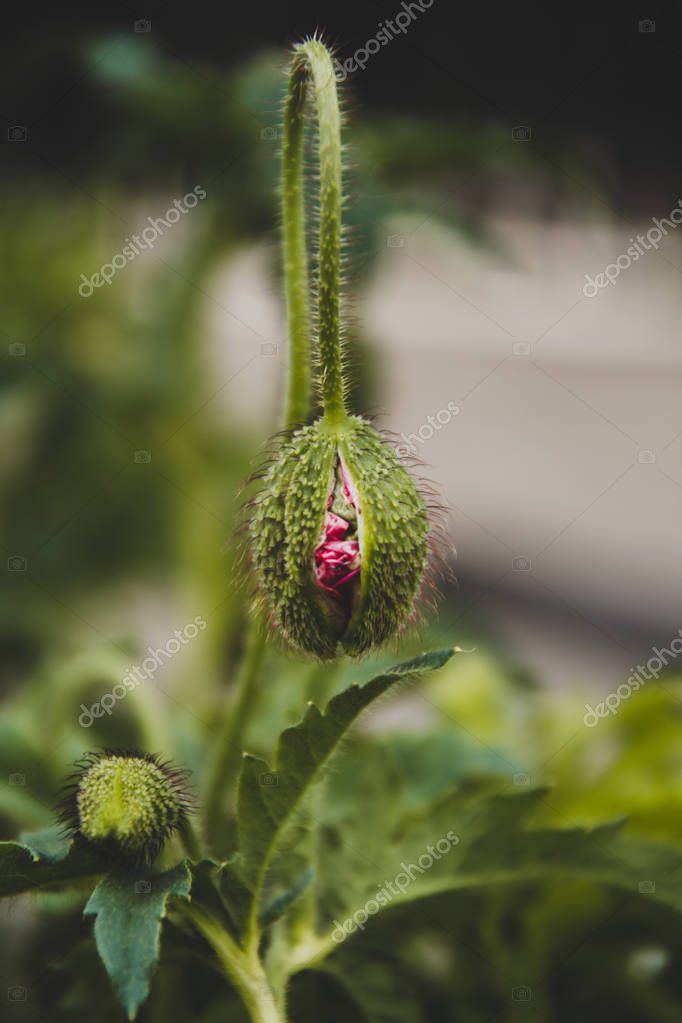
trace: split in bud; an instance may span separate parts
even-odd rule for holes
[[[77,764],[78,770],[67,789],[62,805],[61,819],[72,833],[100,846],[110,854],[137,863],[151,863],[172,833],[184,826],[187,815],[193,811],[193,799],[186,786],[187,772],[176,768],[153,754],[105,750],[101,753],[88,753]]]
[[[281,450],[267,474],[251,525],[255,567],[265,600],[278,627],[293,646],[326,660],[342,652],[357,656],[388,641],[411,617],[427,564],[429,522],[426,506],[413,480],[378,432],[364,419],[348,415],[335,424],[324,418],[296,432]]]

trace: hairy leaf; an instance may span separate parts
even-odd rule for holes
[[[187,864],[183,863],[163,874],[109,875],[102,879],[92,894],[84,910],[84,915],[95,915],[95,937],[98,951],[118,996],[130,1019],[134,1018],[138,1009],[148,995],[151,975],[159,954],[161,922],[166,913],[169,896],[188,897],[191,886],[191,877]]]
[[[363,710],[399,681],[439,668],[448,661],[455,651],[451,648],[420,656],[390,668],[363,685],[353,685],[333,698],[322,714],[312,703],[299,724],[284,731],[280,737],[272,769],[265,761],[253,756],[245,756],[238,791],[238,828],[242,876],[253,892],[253,902],[258,902],[267,870],[284,832],[311,786],[353,722]]]
[[[20,843],[28,848],[35,860],[51,863],[57,863],[65,858],[71,848],[71,841],[64,831],[63,827],[54,825],[37,831],[29,832],[22,832],[19,837]]]
[[[332,942],[338,943],[370,926],[374,915],[425,898],[451,892],[565,878],[615,886],[631,894],[631,898],[648,898],[664,903],[682,914],[682,851],[625,835],[622,821],[593,828],[576,827],[555,829],[532,827],[532,821],[547,795],[545,789],[513,794],[494,792],[490,782],[461,787],[422,814],[403,819],[383,845],[358,842],[364,822],[357,821],[356,829],[329,829],[322,857],[321,896],[327,920],[333,915]]]
[[[11,896],[40,889],[49,886],[53,887],[103,874],[107,868],[94,851],[84,844],[59,841],[52,828],[23,838],[24,842],[0,842],[0,897]]]

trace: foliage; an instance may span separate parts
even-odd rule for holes
[[[519,1002],[531,1002],[536,1018],[668,1022],[680,1015],[682,845],[676,810],[682,808],[678,680],[642,691],[593,731],[584,726],[579,697],[551,701],[479,635],[476,652],[452,656],[454,639],[469,649],[473,637],[444,617],[428,632],[397,666],[374,652],[363,666],[302,664],[270,646],[249,657],[247,603],[235,584],[234,544],[219,556],[236,515],[235,491],[259,442],[241,422],[206,414],[215,390],[197,338],[221,263],[244,243],[266,237],[273,217],[274,152],[260,141],[262,111],[276,103],[271,59],[232,75],[197,74],[118,39],[91,50],[87,60],[92,88],[108,90],[124,127],[107,168],[97,167],[77,195],[65,187],[55,200],[15,183],[2,231],[10,253],[1,287],[8,344],[26,344],[24,356],[8,355],[0,409],[10,442],[0,469],[12,555],[28,559],[25,570],[11,574],[2,605],[7,652],[3,676],[6,699],[0,729],[0,811],[5,835],[21,837],[0,844],[0,893],[10,899],[7,923],[29,916],[33,927],[16,929],[20,960],[8,949],[8,976],[29,991],[25,1019],[121,1018],[121,1010],[144,1019],[261,1020],[471,1021],[518,1018]],[[129,869],[50,825],[66,765],[99,746],[161,750],[191,768],[204,812],[196,828],[172,837],[154,867]],[[385,219],[407,208],[438,215],[470,239],[482,236],[446,199],[419,194],[456,159],[472,173],[492,160],[488,142],[437,125],[401,122],[364,129],[357,173],[364,195],[351,214],[362,242],[374,251]],[[200,210],[184,243],[87,300],[76,299],[78,275],[102,264],[130,229],[129,187],[139,166],[158,169],[157,150],[176,152],[149,186],[180,193],[201,167],[216,198],[210,215]],[[135,600],[142,581],[161,602],[163,620],[190,620],[203,608],[211,623],[205,639],[192,642],[163,702],[148,681],[84,728],[79,717],[145,656]],[[385,707],[403,709],[405,725],[386,732]],[[226,96],[219,119],[211,108],[215,95]],[[152,453],[148,463],[133,460],[138,448]],[[188,127],[179,149],[177,120]],[[408,724],[417,705],[420,725]]]

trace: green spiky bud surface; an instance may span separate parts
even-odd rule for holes
[[[281,450],[269,470],[251,525],[254,561],[260,587],[276,625],[291,645],[324,660],[343,652],[356,656],[388,642],[411,617],[427,562],[429,521],[426,507],[414,481],[391,448],[371,424],[359,417],[347,416],[335,424],[324,418],[297,431]],[[341,463],[352,490],[357,514],[357,542],[359,546],[359,577],[351,591],[340,596],[321,586],[315,571],[315,555],[323,541],[326,518]]]
[[[79,764],[79,769],[65,803],[63,818],[73,831],[89,842],[99,843],[131,860],[151,862],[171,834],[183,824],[186,814],[191,808],[191,800],[184,784],[186,772],[178,771],[151,754],[106,751],[86,755]]]

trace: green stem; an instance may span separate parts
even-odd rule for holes
[[[308,261],[306,248],[303,184],[304,127],[306,99],[310,82],[312,86],[319,126],[320,219],[319,232],[318,325],[323,404],[326,417],[335,423],[345,417],[343,365],[341,356],[339,306],[341,214],[341,162],[340,117],[333,62],[328,51],[318,40],[310,40],[297,46],[291,66],[284,114],[285,126],[282,159],[282,211],[284,231],[285,286],[289,324],[290,356],[287,405],[283,425],[286,429],[306,420],[310,411],[310,323]],[[225,794],[238,772],[242,750],[242,739],[254,704],[259,671],[265,648],[265,637],[256,624],[251,623],[246,657],[241,670],[236,704],[220,727],[205,800],[205,819],[208,838],[214,840],[222,814]]]
[[[224,929],[221,925],[204,911],[190,904],[183,904],[182,910],[215,951],[226,976],[239,994],[250,1016],[252,1023],[286,1023],[285,1017],[278,1007],[259,958],[247,954]]]
[[[204,803],[204,820],[209,841],[214,841],[224,814],[224,802],[225,796],[237,774],[241,763],[243,738],[256,697],[259,674],[265,651],[265,636],[263,630],[253,623],[249,630],[246,649],[239,673],[236,702],[224,717],[218,731],[215,743],[215,750]]]
[[[305,420],[309,412],[311,394],[310,373],[310,349],[311,319],[309,303],[309,283],[308,258],[306,245],[303,179],[304,137],[304,101],[305,87],[291,79],[285,104],[284,115],[285,130],[282,149],[282,180],[281,203],[283,226],[283,246],[285,290],[287,309],[289,344],[289,368],[287,402],[285,416],[287,423],[294,424]]]
[[[195,862],[199,862],[203,856],[203,849],[201,840],[190,820],[186,818],[179,832],[179,837],[182,845],[189,859]]]
[[[308,267],[305,240],[305,221],[303,191],[303,161],[305,105],[308,89],[312,88],[318,125],[319,173],[319,243],[317,293],[318,299],[317,322],[323,408],[327,418],[337,423],[345,414],[343,366],[341,357],[339,300],[340,282],[342,188],[340,117],[334,67],[330,53],[321,41],[312,39],[296,47],[290,70],[285,112],[282,169],[283,180],[282,205],[284,228],[284,254],[290,337],[290,367],[288,413],[289,420],[300,421],[303,406],[307,407],[309,388],[309,342],[310,328]]]

